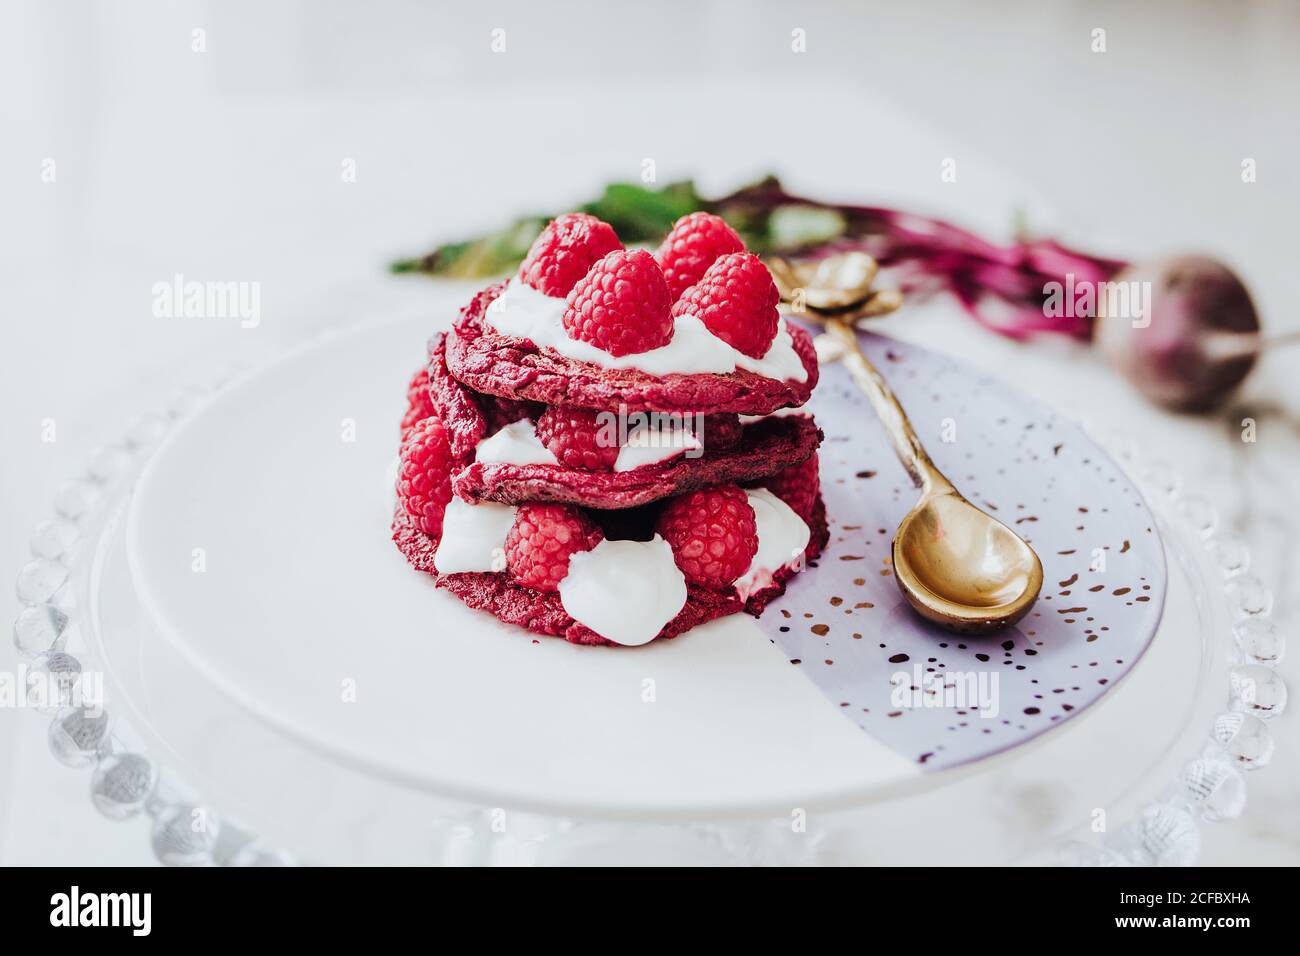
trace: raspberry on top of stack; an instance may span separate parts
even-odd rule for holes
[[[780,316],[776,286],[766,268],[723,219],[701,212],[680,219],[655,253],[623,247],[610,225],[580,212],[556,218],[539,236],[515,277],[477,294],[448,333],[431,339],[427,364],[409,382],[393,537],[410,562],[471,606],[514,624],[579,643],[633,645],[680,634],[707,620],[744,610],[757,615],[825,544],[827,533],[815,453],[822,436],[811,416],[798,411],[817,383],[817,364],[809,335]]]

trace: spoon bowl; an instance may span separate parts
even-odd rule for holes
[[[1042,565],[1034,551],[1014,532],[951,490],[924,497],[898,526],[892,549],[894,572],[901,593],[921,616],[948,629],[962,633],[988,633],[1006,627],[1022,618],[1032,607],[1042,586]]]

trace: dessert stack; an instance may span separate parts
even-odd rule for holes
[[[561,215],[542,230],[516,276],[483,290],[463,309],[450,331],[431,338],[427,361],[410,382],[402,432],[393,539],[410,564],[472,607],[534,632],[585,644],[637,645],[676,636],[719,616],[744,611],[757,615],[824,547],[828,534],[815,454],[822,436],[811,416],[800,411],[818,381],[817,363],[810,336],[778,313],[778,292],[766,267],[720,217],[698,212],[679,220],[655,252],[624,248],[611,225],[585,213]]]

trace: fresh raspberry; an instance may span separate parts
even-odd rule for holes
[[[689,313],[696,316],[718,337],[749,357],[761,358],[769,348],[777,332],[779,294],[768,270],[758,257],[746,252],[738,252],[719,257],[707,270],[699,281],[684,292],[671,309],[673,318]]]
[[[715,260],[724,255],[744,251],[745,247],[739,236],[721,217],[705,212],[696,212],[683,217],[677,221],[656,252],[656,258],[663,270],[673,300],[678,299],[686,289],[698,282]]]
[[[777,497],[786,503],[801,518],[811,526],[812,514],[820,487],[818,455],[814,453],[811,457],[799,464],[788,467],[764,481],[763,485]]]
[[[744,491],[734,484],[716,486],[691,492],[671,500],[659,517],[656,530],[671,546],[677,564],[688,582],[714,589],[727,588],[748,570],[757,551],[758,543],[755,515]]]
[[[450,477],[451,467],[451,455],[448,433],[441,419],[432,414],[412,426],[402,443],[396,493],[405,509],[425,535],[438,536],[441,532],[444,511],[452,496]]]
[[[564,298],[595,263],[609,252],[622,249],[622,244],[611,226],[596,217],[583,213],[572,213],[559,216],[550,222],[534,242],[520,268],[519,278],[545,295]]]
[[[571,556],[577,552],[591,550],[604,538],[600,528],[581,511],[572,505],[560,504],[527,504],[520,506],[505,542],[507,568],[519,583],[537,590],[555,592],[567,573]]]
[[[568,297],[563,322],[570,337],[587,342],[615,356],[644,352],[667,344],[672,339],[673,321],[668,288],[661,270],[651,254],[643,250],[618,250],[603,257],[573,288]]]
[[[541,441],[561,463],[567,467],[592,471],[612,471],[619,452],[616,429],[609,425],[610,416],[589,410],[551,405],[537,420],[536,432]]]
[[[418,370],[410,381],[407,392],[408,406],[401,422],[401,434],[404,439],[408,432],[416,423],[429,416],[434,414],[434,410],[429,393],[429,381],[427,365]]]

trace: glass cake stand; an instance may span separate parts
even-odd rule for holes
[[[931,775],[921,785],[824,808],[795,807],[779,816],[723,808],[691,818],[652,818],[495,808],[453,792],[435,792],[378,767],[340,762],[333,753],[257,719],[195,674],[192,663],[159,637],[140,600],[126,555],[124,523],[139,474],[168,433],[223,387],[185,389],[162,411],[137,419],[118,441],[91,454],[84,473],[56,490],[52,517],[38,524],[16,590],[23,607],[14,627],[14,640],[44,698],[33,704],[49,715],[48,742],[55,760],[88,771],[91,801],[108,819],[144,818],[157,860],[168,865],[291,865],[297,863],[571,864],[576,863],[836,864],[849,863],[1062,863],[1080,865],[1189,865],[1197,860],[1200,828],[1244,812],[1249,775],[1269,764],[1274,749],[1270,721],[1285,709],[1287,689],[1276,669],[1285,641],[1270,618],[1273,597],[1252,570],[1245,545],[1223,531],[1214,505],[1183,484],[1173,467],[1143,459],[1137,443],[1118,435],[1093,435],[1139,484],[1160,526],[1170,575],[1165,615],[1146,659],[1099,707],[1009,753]],[[102,676],[103,706],[82,698],[93,677]]]

